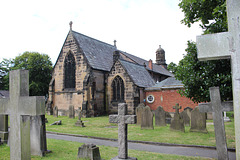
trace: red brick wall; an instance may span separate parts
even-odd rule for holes
[[[190,99],[183,96],[183,98],[177,91],[179,90],[175,89],[168,89],[168,90],[150,91],[146,91],[146,97],[149,95],[153,95],[155,99],[153,103],[148,103],[146,100],[146,105],[148,105],[152,110],[156,110],[158,106],[162,106],[165,111],[170,112],[174,112],[176,111],[172,108],[177,104],[175,103],[179,103],[180,106],[182,106],[182,109],[178,111],[182,112],[184,108],[189,107],[193,108],[194,109],[198,104],[190,100]]]

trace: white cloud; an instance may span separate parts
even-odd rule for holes
[[[190,29],[179,22],[183,18],[183,14],[178,7],[178,0],[149,0],[123,0],[119,1],[111,0],[70,0],[66,1],[48,0],[34,1],[36,0],[24,0],[20,1],[16,0],[10,0],[0,4],[0,16],[2,24],[0,29],[1,57],[6,58],[12,58],[25,51],[35,51],[48,54],[55,63],[64,41],[69,30],[69,21],[73,20],[73,30],[103,41],[109,43],[113,44],[113,40],[116,39],[118,48],[127,52],[143,58],[147,60],[151,59],[155,61],[155,52],[160,44],[165,49],[167,63],[173,62],[178,63],[184,53],[186,46],[187,40],[195,40],[196,35],[201,34],[201,30],[195,25]]]

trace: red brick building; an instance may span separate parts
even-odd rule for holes
[[[189,107],[193,109],[199,104],[195,103],[191,100],[190,99],[180,95],[178,92],[179,89],[183,89],[184,87],[185,86],[181,83],[182,82],[177,80],[173,77],[170,77],[162,81],[151,87],[149,87],[145,89],[146,97],[146,105],[148,105],[152,110],[156,110],[158,106],[162,106],[165,111],[170,112],[174,112],[176,111],[172,108],[177,104],[175,103],[179,103],[180,106],[182,106],[182,108],[180,111],[180,112],[184,110],[184,108]]]

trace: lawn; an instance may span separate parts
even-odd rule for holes
[[[214,127],[212,124],[208,124],[207,126],[208,134],[193,132],[189,132],[190,127],[185,127],[185,133],[181,132],[174,131],[170,131],[169,125],[165,127],[154,127],[154,130],[141,130],[141,127],[134,124],[130,124],[132,125],[128,125],[128,140],[148,141],[166,143],[183,144],[196,145],[215,146],[215,138]],[[60,116],[57,118],[49,115],[45,115],[48,120],[50,122],[46,124],[47,131],[62,133],[76,134],[80,135],[100,137],[117,139],[118,135],[118,131],[117,124],[113,124],[108,122],[109,120],[108,116],[89,118],[81,118],[86,127],[83,128],[74,126],[78,118],[72,119],[65,116]],[[234,119],[231,118],[232,122],[225,123],[225,127],[228,147],[231,148],[235,148]],[[52,122],[62,120],[62,125],[50,125]],[[213,121],[207,121],[211,123]]]
[[[44,157],[34,156],[31,157],[32,160],[72,160],[77,159],[77,155],[78,149],[82,144],[83,143],[65,141],[61,140],[48,139],[47,144],[48,142],[48,149],[52,151],[52,153],[48,154]],[[207,158],[195,157],[188,157],[184,156],[172,155],[163,154],[147,152],[143,151],[129,150],[129,156],[138,158],[138,160],[157,160],[161,159],[170,160],[207,160]],[[115,147],[113,147],[99,146],[100,150],[101,158],[105,160],[109,160],[114,157],[118,154],[118,149]],[[8,146],[6,145],[1,145],[0,148],[0,160],[9,160],[10,158],[10,150]]]

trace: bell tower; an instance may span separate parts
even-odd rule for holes
[[[167,68],[167,66],[165,58],[165,52],[161,47],[161,45],[159,45],[159,47],[156,52],[156,64],[159,65],[163,66],[166,70]]]

